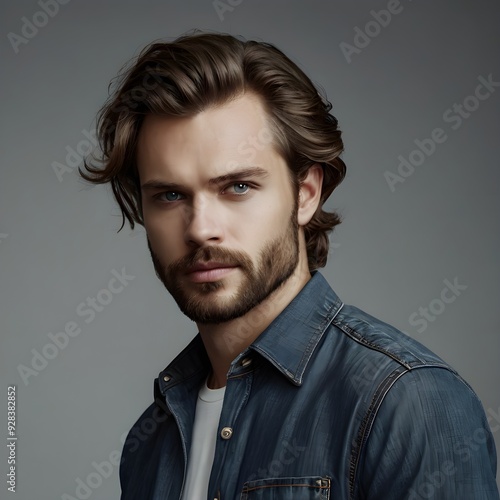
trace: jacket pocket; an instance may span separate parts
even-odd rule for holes
[[[315,476],[313,477],[300,477],[270,478],[255,480],[244,483],[240,499],[241,500],[329,500],[331,483],[330,478],[326,477]]]

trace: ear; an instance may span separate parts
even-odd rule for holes
[[[323,178],[323,168],[319,163],[315,163],[309,168],[305,179],[301,182],[299,191],[298,212],[297,216],[299,226],[305,226],[310,221],[317,209],[320,202]]]

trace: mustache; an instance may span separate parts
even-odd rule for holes
[[[227,248],[211,246],[212,247],[200,247],[193,252],[183,257],[172,263],[169,267],[173,272],[182,271],[183,269],[190,268],[200,263],[204,263],[212,261],[216,261],[225,265],[232,266],[236,266],[245,265],[248,260],[247,256],[241,252],[227,249]]]
[[[235,250],[230,250],[226,248],[218,246],[207,246],[198,248],[192,252],[180,258],[168,265],[166,272],[171,276],[179,273],[183,273],[186,269],[192,268],[198,264],[213,261],[229,266],[240,267],[245,271],[253,269],[253,264],[248,255],[241,251]]]

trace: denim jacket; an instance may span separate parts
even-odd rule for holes
[[[496,481],[496,454],[493,440],[482,405],[470,386],[439,357],[408,336],[353,306],[344,305],[318,271],[312,277],[289,305],[255,341],[233,361],[229,369],[207,499],[232,500],[344,499],[395,500],[407,499],[480,500],[499,499]],[[211,367],[201,339],[198,335],[155,380],[155,401],[134,425],[124,444],[120,474],[123,500],[155,500],[180,499],[184,485],[198,391]]]

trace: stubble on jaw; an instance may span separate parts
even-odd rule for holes
[[[194,322],[204,324],[215,324],[227,322],[242,316],[258,305],[284,284],[296,269],[299,259],[299,245],[297,215],[297,203],[291,214],[284,234],[270,240],[261,250],[255,267],[247,253],[215,245],[201,247],[167,266],[163,266],[160,258],[153,250],[148,237],[148,245],[157,275],[176,302],[182,312]],[[237,291],[230,297],[223,299],[216,297],[214,293],[224,287],[224,280],[201,283],[190,283],[191,290],[186,288],[183,278],[187,269],[198,263],[209,261],[215,261],[228,265],[237,266],[243,277]]]

